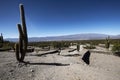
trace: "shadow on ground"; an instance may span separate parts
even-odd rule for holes
[[[73,57],[82,56],[79,54],[69,54],[67,55],[63,55],[61,56],[68,57]]]
[[[72,49],[67,52],[72,52],[78,49]]]
[[[48,52],[40,54],[36,54],[35,56],[40,56],[38,57],[43,56],[50,54],[60,53],[59,52],[59,50],[55,50],[55,51]]]
[[[34,63],[28,62],[24,62],[22,63],[33,65],[47,65],[60,66],[69,66],[71,64],[67,64],[57,63]]]

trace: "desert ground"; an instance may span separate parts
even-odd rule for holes
[[[88,66],[82,59],[82,58],[84,54],[87,50],[85,49],[81,46],[80,52],[76,51],[71,52],[67,52],[71,49],[75,47],[74,46],[69,49],[62,50],[59,56],[58,53],[49,54],[45,54],[44,56],[45,51],[41,51],[37,52],[27,53],[24,61],[25,61],[24,63],[20,63],[16,61],[15,54],[16,53],[12,51],[4,52],[0,52],[0,80],[120,80],[120,57],[115,56],[108,53],[112,53],[110,51],[105,49],[101,47],[97,47],[97,49],[91,50],[90,60],[90,64]]]

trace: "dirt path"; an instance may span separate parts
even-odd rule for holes
[[[26,56],[25,60],[26,62],[30,61],[29,62],[28,64],[24,63],[20,63],[16,62],[15,56],[13,52],[0,52],[0,80],[120,80],[120,57],[118,57],[111,55],[101,54],[95,53],[91,53],[90,61],[90,65],[86,65],[81,59],[83,54],[85,51],[82,51],[78,53],[77,51],[71,52],[69,54],[68,50],[63,50],[61,53],[61,55],[55,54],[50,54],[42,56],[29,56],[31,55]],[[81,54],[75,56],[72,54]],[[31,53],[34,54],[36,53]]]

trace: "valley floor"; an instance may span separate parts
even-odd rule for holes
[[[15,53],[13,52],[0,52],[0,80],[120,80],[120,57],[115,56],[111,55],[96,53],[91,52],[90,61],[90,65],[88,65],[82,61],[81,57],[82,59],[83,54],[86,50],[83,49],[82,51],[78,52],[77,51],[71,52],[69,53],[67,49],[66,50],[62,50],[60,55],[58,55],[58,53],[39,56],[33,55],[36,54],[41,54],[39,53],[34,53],[36,52],[31,53],[27,53],[27,57],[26,55],[25,60],[26,63],[18,63],[15,58]],[[80,54],[78,55],[73,55],[75,54]]]

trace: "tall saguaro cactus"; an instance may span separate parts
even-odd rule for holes
[[[22,62],[24,60],[27,49],[28,40],[27,31],[25,20],[24,8],[22,4],[20,4],[20,14],[22,25],[21,24],[17,24],[18,29],[19,33],[19,42],[16,44],[15,44],[16,58],[19,62]]]

